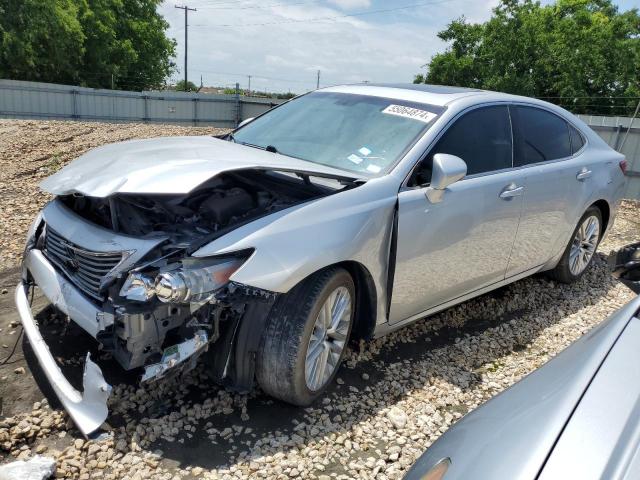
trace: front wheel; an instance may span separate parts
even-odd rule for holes
[[[596,207],[591,206],[581,218],[574,232],[571,240],[557,266],[550,273],[553,278],[564,283],[572,283],[578,280],[584,273],[591,262],[598,246],[601,237],[602,229],[602,216],[600,210]]]
[[[256,377],[263,390],[270,395],[296,405],[307,406],[321,395],[334,378],[341,363],[352,328],[355,304],[355,286],[352,278],[346,270],[337,267],[323,270],[311,276],[279,299],[276,303],[268,320],[256,361]]]

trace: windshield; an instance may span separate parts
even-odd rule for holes
[[[368,176],[384,173],[390,169],[395,163],[429,127],[443,108],[430,105],[393,99],[342,93],[314,92],[295,99],[267,113],[233,133],[233,139],[237,142],[332,167],[364,174]]]

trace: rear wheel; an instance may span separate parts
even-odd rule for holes
[[[270,395],[290,403],[303,406],[308,405],[321,395],[334,378],[343,357],[353,324],[355,301],[355,286],[350,274],[342,268],[329,268],[313,275],[279,299],[269,317],[256,362],[256,374],[258,382],[264,391]]]
[[[571,283],[577,281],[584,273],[591,262],[598,246],[601,237],[602,229],[602,216],[600,210],[596,207],[591,206],[581,218],[574,232],[571,240],[557,266],[550,273],[552,277],[564,283]]]

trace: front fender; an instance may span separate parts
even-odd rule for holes
[[[247,224],[204,246],[192,255],[198,257],[217,255],[245,249],[253,249],[254,253],[239,270],[230,277],[232,281],[275,292],[285,293],[311,274],[327,266],[346,261],[360,262],[372,275],[378,294],[377,305],[383,305],[386,297],[386,283],[392,220],[397,194],[390,181],[381,181],[377,179],[359,187],[290,208]],[[386,308],[379,309],[383,316]]]

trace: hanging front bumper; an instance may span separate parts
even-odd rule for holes
[[[43,338],[33,316],[27,294],[27,288],[21,281],[16,288],[15,301],[22,323],[24,331],[43,371],[60,401],[82,433],[88,435],[98,429],[106,419],[108,414],[107,400],[111,392],[111,386],[106,382],[98,365],[91,361],[89,352],[87,354],[83,378],[83,393],[78,392],[69,382],[61,371]],[[60,285],[62,291],[65,285]]]

